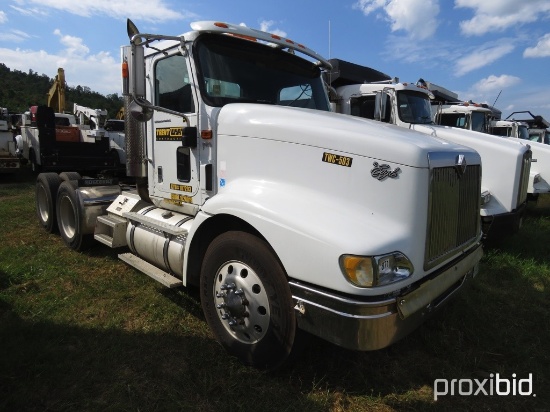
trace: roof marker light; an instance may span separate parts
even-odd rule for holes
[[[229,28],[229,26],[227,24],[219,22],[215,22],[214,24],[216,27],[225,28]]]

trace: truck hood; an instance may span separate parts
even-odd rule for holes
[[[438,125],[411,124],[411,129],[436,137],[470,147],[478,151],[483,151],[487,150],[492,152],[496,156],[507,152],[511,154],[515,157],[519,153],[524,153],[529,147],[518,141],[514,141],[510,139],[503,139],[502,137],[474,131]]]
[[[235,103],[226,105],[219,111],[217,119],[213,119],[219,136],[243,136],[253,138],[266,139],[310,146],[367,157],[377,160],[415,167],[428,167],[428,153],[445,151],[458,154],[475,153],[472,149],[452,142],[443,140],[421,133],[395,126],[353,116],[308,109],[258,104]]]

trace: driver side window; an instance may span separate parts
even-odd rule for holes
[[[195,111],[191,82],[186,63],[186,59],[180,55],[173,55],[157,62],[155,69],[155,82],[156,86],[155,95],[155,104],[162,107],[179,112],[187,113],[191,113]]]

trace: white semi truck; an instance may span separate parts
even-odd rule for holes
[[[37,215],[42,226],[50,232],[58,229],[66,245],[78,251],[91,239],[121,250],[119,258],[168,287],[199,285],[201,305],[210,328],[226,350],[246,364],[262,368],[275,368],[288,359],[298,332],[305,331],[346,348],[357,350],[381,349],[408,334],[475,275],[482,255],[479,215],[481,164],[479,154],[472,149],[403,129],[384,127],[365,120],[331,113],[321,73],[331,64],[313,51],[289,39],[237,25],[215,22],[194,22],[191,31],[179,36],[140,34],[128,20],[130,45],[122,48],[127,174],[137,179],[135,187],[119,186],[109,179],[87,179],[75,173],[43,173],[38,176],[36,188]]]
[[[534,123],[532,129],[526,128],[530,138],[526,140],[525,125],[529,120],[500,120],[500,112],[485,104],[466,102],[447,105],[442,105],[436,110],[435,119],[436,123],[462,129],[473,130],[492,135],[509,138],[521,138],[520,143],[530,146],[534,163],[531,168],[528,189],[529,199],[537,199],[539,195],[547,195],[550,191],[550,145],[545,144],[546,132],[540,133],[543,127],[537,127],[540,123]],[[533,120],[538,120],[534,115]],[[531,137],[532,132],[535,138]],[[502,129],[507,129],[506,133]]]
[[[17,173],[20,169],[20,160],[16,155],[16,147],[14,139],[10,117],[8,109],[0,107],[0,173]]]
[[[504,142],[499,138],[469,131],[455,129],[434,124],[432,120],[430,104],[430,93],[427,88],[414,84],[401,82],[373,69],[337,59],[332,59],[333,70],[327,74],[327,80],[331,87],[334,110],[341,113],[375,120],[417,131],[424,134],[473,148],[481,155],[483,165],[481,217],[485,234],[489,237],[497,238],[504,234],[513,234],[519,229],[525,209],[531,165],[531,152],[528,145],[517,142]]]

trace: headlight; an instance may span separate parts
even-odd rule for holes
[[[395,252],[390,254],[378,256],[370,257],[350,255],[342,255],[340,258],[340,266],[343,273],[347,280],[359,287],[373,287],[386,285],[400,281],[409,277],[414,271],[413,265],[405,255],[399,252]]]
[[[491,194],[490,192],[486,190],[481,193],[481,206],[483,206],[489,203],[491,199]]]

